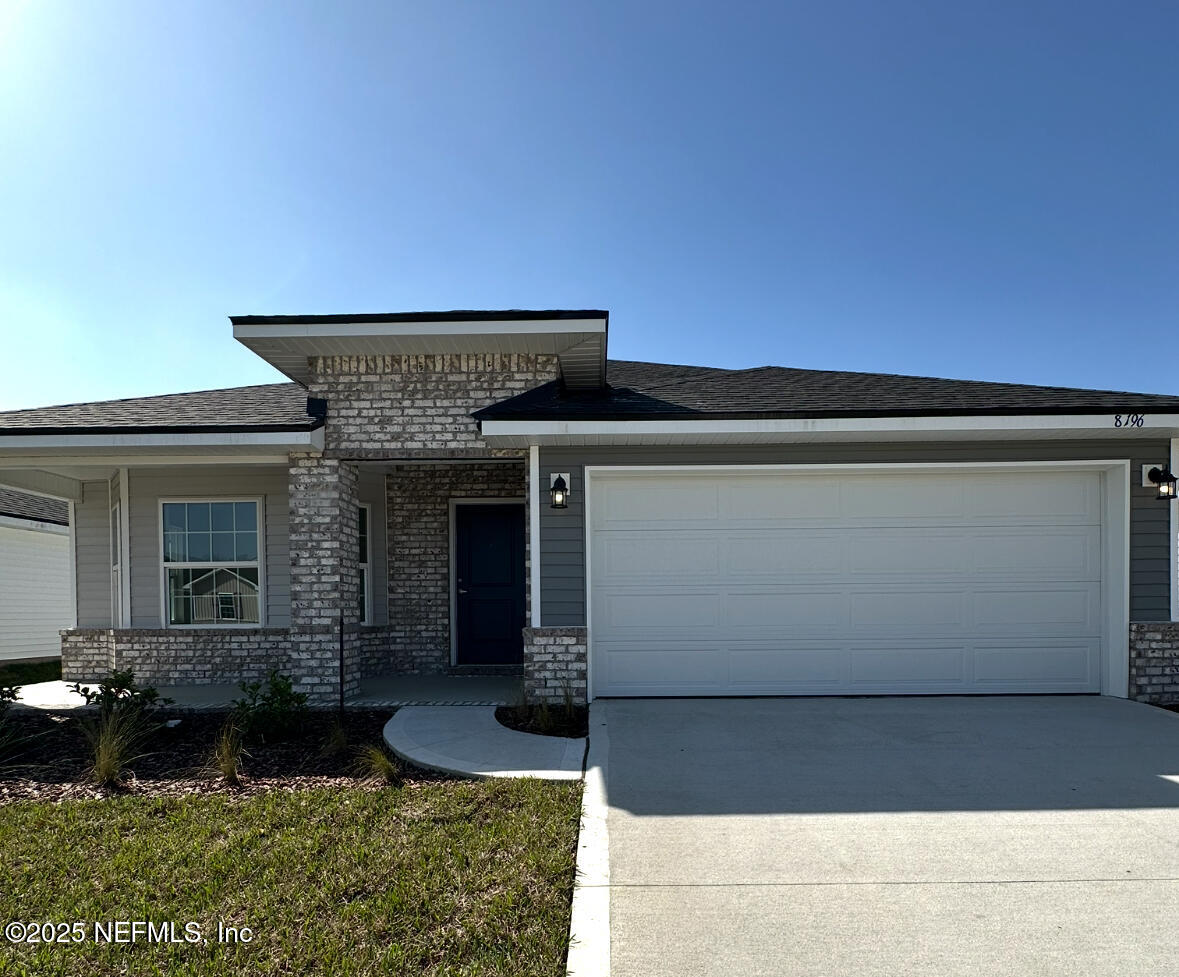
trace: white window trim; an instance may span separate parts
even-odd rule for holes
[[[368,556],[368,562],[357,564],[359,570],[364,569],[364,614],[360,624],[366,626],[371,625],[373,618],[372,595],[372,550],[373,532],[372,511],[373,507],[371,503],[359,503],[358,508],[366,512],[366,552]]]
[[[265,555],[266,543],[265,518],[265,496],[205,496],[163,497],[157,499],[158,554],[160,591],[160,619],[162,628],[180,630],[211,630],[254,629],[266,626],[267,612]],[[163,506],[167,503],[205,503],[209,502],[252,502],[257,504],[258,522],[258,560],[247,562],[205,561],[201,562],[165,563]],[[259,621],[234,623],[168,624],[167,589],[167,572],[169,568],[181,569],[220,568],[232,566],[243,567],[257,567],[259,580]]]
[[[123,578],[122,551],[122,536],[123,516],[121,499],[116,499],[109,511],[108,536],[111,540],[110,548],[111,606],[112,627],[118,629],[124,627]]]

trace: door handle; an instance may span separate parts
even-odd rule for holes
[[[468,592],[467,589],[463,588],[459,588],[457,592],[460,594],[465,594]]]

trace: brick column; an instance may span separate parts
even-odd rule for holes
[[[313,705],[329,706],[338,701],[340,618],[343,614],[345,649],[345,695],[356,693],[358,686],[359,575],[357,568],[358,526],[357,470],[353,464],[315,454],[291,454],[289,471],[292,653],[296,689],[309,693]]]

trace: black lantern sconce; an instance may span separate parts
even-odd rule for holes
[[[1167,466],[1151,468],[1147,474],[1148,479],[1157,487],[1156,500],[1175,500],[1177,496],[1177,479]]]
[[[551,499],[551,509],[564,509],[568,507],[568,500],[570,492],[568,482],[570,477],[565,473],[553,473],[551,477],[550,495]]]

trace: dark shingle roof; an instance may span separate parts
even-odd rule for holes
[[[469,321],[475,322],[590,319],[605,318],[609,315],[605,310],[463,310],[390,313],[381,314],[377,313],[312,315],[304,314],[282,315],[238,315],[229,317],[232,324],[337,324],[403,322],[407,323],[426,322]]]
[[[683,419],[707,417],[757,418],[895,416],[1071,414],[1122,412],[1179,412],[1179,396],[1135,393],[882,374],[766,367],[739,370],[611,360],[607,369],[608,388],[599,392],[571,392],[555,381],[475,412],[477,420],[567,419],[602,420]]]
[[[305,430],[317,426],[318,420],[307,414],[307,391],[297,383],[279,383],[157,396],[0,412],[0,434],[113,433],[229,431],[282,431]]]
[[[45,498],[7,489],[0,488],[0,515],[26,520],[68,525],[68,504],[63,501]]]

